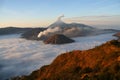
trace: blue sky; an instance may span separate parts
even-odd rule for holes
[[[77,16],[79,19],[77,18],[77,19],[80,23],[79,18],[80,20],[82,16],[82,19],[85,21],[83,22],[87,21],[87,19],[83,17],[89,17],[94,20],[94,16],[98,17],[98,20],[102,16],[112,16],[112,19],[115,20],[117,18],[117,17],[113,17],[117,15],[118,16],[120,15],[120,0],[0,0],[0,25],[1,27],[8,26],[16,26],[27,27],[32,26],[30,27],[39,26],[46,26],[55,21],[58,16],[63,14],[65,15],[65,19],[66,21],[70,21],[69,18],[71,19],[72,18],[76,19]],[[103,20],[107,19],[105,18],[107,17],[103,18],[101,19]],[[116,20],[117,22],[118,20],[118,19]],[[107,20],[109,20],[108,18]]]

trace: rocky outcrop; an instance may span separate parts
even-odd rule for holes
[[[112,36],[114,36],[118,37],[118,41],[120,42],[120,32],[117,33]]]
[[[47,44],[62,44],[71,43],[75,41],[61,34],[56,34],[54,35],[49,37],[48,39],[44,40],[44,43]]]

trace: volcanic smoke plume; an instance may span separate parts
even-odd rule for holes
[[[62,21],[61,18],[65,16],[63,15],[59,17],[58,17],[57,21],[52,24],[49,26],[48,25],[48,29],[42,32],[41,31],[38,35],[38,38],[44,37],[48,37],[53,35],[56,34],[62,34],[68,37],[76,37],[81,35],[85,35],[86,31],[88,34],[88,32],[93,30],[95,28],[93,28],[90,26],[89,26],[82,24],[74,23],[68,24]]]
[[[49,26],[48,25],[48,29],[43,31],[44,32],[41,32],[37,35],[40,40],[44,40],[44,39],[56,34],[62,34],[68,37],[73,37],[88,36],[92,36],[101,34],[110,33],[117,32],[117,30],[107,29],[100,29],[94,28],[90,26],[84,24],[76,23],[72,23],[68,24],[62,21],[61,18],[65,16],[63,15],[59,17],[58,17],[57,21],[52,24]]]

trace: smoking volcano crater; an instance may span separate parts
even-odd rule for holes
[[[40,32],[38,35],[39,40],[44,40],[53,35],[57,34],[61,34],[66,36],[70,38],[73,37],[87,36],[91,36],[96,35],[108,33],[116,32],[118,30],[106,29],[101,29],[93,28],[92,26],[84,25],[86,24],[75,23],[71,23],[69,24],[62,21],[62,18],[65,16],[62,16],[58,17],[57,21],[47,27],[49,28],[45,30]]]
[[[52,24],[48,26],[48,29],[43,31],[38,34],[38,38],[42,40],[46,39],[50,36],[54,35],[55,34],[62,34],[68,37],[73,37],[84,36],[93,31],[94,30],[96,29],[92,27],[87,25],[76,23],[72,23],[68,24],[62,21],[62,17],[64,16],[60,16],[57,21]]]
[[[57,21],[56,21],[50,25],[46,28],[39,28],[33,29],[24,33],[21,35],[23,39],[24,38],[31,40],[45,40],[49,38],[49,37],[54,35],[57,34],[61,34],[67,37],[71,38],[75,37],[88,36],[93,36],[103,34],[112,33],[119,32],[120,30],[108,29],[101,29],[95,28],[91,26],[79,23],[66,23],[62,21],[62,18],[65,16],[62,16],[58,17]]]

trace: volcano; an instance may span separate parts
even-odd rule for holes
[[[48,28],[61,27],[66,27],[68,25],[66,23],[61,20],[61,18],[64,16],[59,16],[61,17],[58,17],[57,21],[52,24],[48,26]]]
[[[40,40],[45,39],[53,35],[58,34],[62,34],[66,36],[72,38],[70,37],[75,37],[88,36],[92,36],[96,35],[110,33],[117,32],[120,30],[108,29],[98,29],[91,26],[79,23],[67,23],[63,22],[61,18],[64,16],[62,16],[58,18],[57,21],[56,21],[47,27],[49,28],[43,31],[38,34],[38,37]]]
[[[61,34],[56,34],[52,36],[51,36],[43,42],[46,44],[62,44],[71,43],[75,41]]]
[[[89,32],[89,34],[95,30],[97,29],[90,26],[84,24],[76,23],[70,23],[70,24],[63,22],[61,18],[57,18],[59,19],[53,23],[54,24],[49,25],[47,30],[43,30],[45,31],[39,33],[38,36],[39,39],[42,39],[40,38],[44,39],[42,37],[49,37],[55,34],[62,34],[68,37],[73,37],[84,36],[88,34]]]
[[[66,36],[67,37],[71,37],[69,38],[75,37],[79,37],[84,36],[82,37],[87,36],[93,36],[102,34],[113,33],[120,32],[120,30],[108,29],[101,29],[95,28],[91,26],[85,24],[77,23],[64,23],[66,22],[62,21],[62,17],[64,16],[60,16],[57,20],[46,28],[38,29],[30,30],[22,34],[22,37],[27,39],[34,40],[45,40],[51,36],[55,35],[56,34],[62,34]]]

